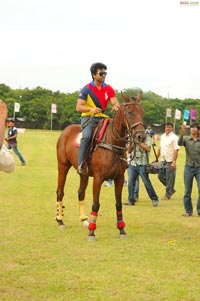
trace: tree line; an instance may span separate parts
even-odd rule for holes
[[[79,90],[72,93],[63,93],[59,91],[53,91],[41,87],[37,87],[32,89],[27,88],[23,89],[14,89],[4,84],[0,84],[0,98],[4,100],[8,108],[8,117],[11,118],[14,116],[14,106],[15,102],[20,103],[20,111],[15,114],[15,119],[22,127],[34,129],[50,129],[51,123],[51,117],[52,119],[53,129],[57,130],[61,130],[70,124],[76,123],[80,123],[80,114],[75,111]],[[166,108],[172,108],[172,117],[168,117],[167,120],[173,123],[174,119],[175,110],[178,109],[183,113],[186,109],[190,110],[192,108],[196,110],[197,120],[199,122],[200,110],[200,99],[174,99],[164,98],[151,91],[147,92],[143,91],[143,96],[142,105],[144,109],[144,125],[151,124],[161,125],[165,123],[166,119]],[[136,96],[138,92],[139,88],[129,88],[122,91],[129,96]],[[57,113],[51,115],[51,104],[53,103],[57,105]],[[115,91],[119,102],[122,102],[121,91]],[[180,120],[176,121],[176,125],[180,125],[183,120],[183,116]],[[112,119],[113,113],[109,109],[107,113]]]

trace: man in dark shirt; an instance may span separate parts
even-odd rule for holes
[[[7,148],[9,149],[13,149],[13,150],[20,160],[21,161],[21,165],[26,165],[26,163],[22,155],[19,151],[17,145],[17,128],[15,126],[15,122],[14,120],[10,120],[10,125],[8,129],[8,135],[6,139],[5,139],[7,143]]]
[[[178,144],[185,147],[186,155],[186,161],[184,171],[184,184],[185,188],[184,197],[184,203],[185,213],[182,215],[186,217],[192,216],[193,212],[193,208],[191,196],[193,183],[193,179],[195,178],[197,183],[198,189],[197,212],[197,213],[200,217],[200,140],[199,133],[200,127],[198,123],[193,123],[190,127],[190,136],[188,137],[183,137],[184,133],[185,134],[186,127],[183,123],[181,130],[181,134],[178,141]]]

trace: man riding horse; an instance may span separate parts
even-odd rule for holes
[[[77,101],[76,110],[78,112],[82,112],[81,117],[82,137],[80,143],[80,147],[78,159],[78,174],[87,174],[88,170],[87,165],[85,161],[88,148],[92,135],[94,127],[98,124],[101,119],[108,117],[104,112],[108,105],[109,100],[112,106],[112,111],[117,111],[119,107],[119,103],[116,97],[114,89],[109,85],[105,83],[105,78],[107,74],[107,66],[102,63],[93,63],[90,68],[91,75],[93,80],[88,85],[84,86],[80,93]]]
[[[80,210],[80,220],[87,226],[89,231],[88,240],[92,241],[96,239],[95,234],[97,218],[100,207],[100,194],[102,183],[106,180],[113,179],[115,186],[115,204],[117,223],[117,228],[120,234],[120,238],[126,238],[125,223],[123,219],[122,206],[122,192],[124,180],[124,174],[127,168],[127,144],[131,142],[133,146],[137,143],[145,139],[145,132],[143,124],[143,117],[144,111],[140,103],[140,97],[129,97],[122,93],[122,102],[120,106],[112,87],[104,83],[107,72],[107,67],[101,63],[96,63],[91,66],[91,72],[93,81],[84,87],[81,92],[77,101],[76,110],[82,113],[81,121],[81,125],[73,124],[65,128],[61,134],[57,142],[58,177],[57,194],[57,207],[56,220],[60,230],[65,227],[63,218],[64,212],[63,200],[64,194],[64,188],[68,172],[72,166],[80,172],[80,181],[78,191],[78,202]],[[89,223],[85,208],[85,193],[88,185],[89,177],[93,177],[93,186],[92,205]],[[113,119],[110,121],[104,113],[110,100],[112,109],[115,113]],[[94,134],[98,133],[98,137],[93,135],[93,130],[97,123],[104,120],[109,122],[104,123],[100,131],[98,127]],[[75,140],[80,133],[82,130],[83,137],[81,141],[81,148],[79,148]],[[90,143],[93,137],[97,142],[92,152],[91,150]],[[87,159],[87,152],[91,154]]]

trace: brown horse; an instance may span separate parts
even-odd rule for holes
[[[126,152],[128,143],[132,141],[136,143],[144,140],[145,134],[143,123],[143,110],[139,102],[136,98],[132,97],[129,98],[122,93],[123,102],[120,106],[113,119],[107,127],[102,140],[98,143],[93,151],[89,153],[87,161],[88,169],[88,175],[80,174],[80,185],[78,191],[78,197],[80,209],[80,219],[88,225],[89,233],[88,240],[95,240],[95,236],[94,232],[96,228],[96,222],[100,205],[99,199],[101,187],[103,182],[108,179],[114,179],[117,221],[117,227],[120,233],[120,237],[126,237],[126,234],[124,230],[125,224],[123,220],[122,209],[122,192],[124,180],[124,174],[127,167]],[[57,145],[58,175],[57,198],[57,215],[56,220],[60,228],[65,227],[63,220],[63,205],[64,187],[67,174],[72,165],[77,169],[78,163],[78,156],[79,148],[74,145],[74,138],[81,130],[80,125],[70,125],[62,132],[58,140]],[[93,200],[91,216],[88,224],[84,206],[85,192],[88,184],[89,176],[93,177]]]

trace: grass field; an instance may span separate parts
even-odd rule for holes
[[[140,180],[140,199],[134,207],[123,206],[124,217],[128,239],[124,240],[119,239],[119,233],[116,227],[114,192],[113,187],[102,187],[101,198],[101,206],[97,223],[96,242],[87,242],[88,231],[84,229],[79,219],[79,210],[77,202],[77,191],[79,183],[79,178],[75,170],[70,171],[65,191],[64,205],[66,206],[64,219],[67,226],[63,231],[58,230],[55,220],[56,206],[57,168],[55,147],[59,132],[27,130],[24,135],[19,134],[18,141],[20,150],[27,162],[27,166],[21,166],[16,156],[16,170],[12,174],[0,173],[1,188],[0,205],[1,217],[0,240],[0,301],[39,301],[43,300],[48,301],[149,301],[165,300],[170,301],[200,301],[200,295],[199,283],[200,275],[200,220],[195,211],[193,217],[185,218],[181,216],[184,211],[182,202],[183,194],[183,169],[185,158],[184,149],[180,150],[177,166],[176,193],[170,201],[161,201],[159,207],[153,208]],[[164,196],[164,187],[158,180],[156,175],[151,175],[152,181],[159,197]],[[92,178],[88,186],[86,197],[86,204],[87,214],[91,212],[92,192]],[[195,182],[193,193],[193,204],[196,208],[197,189]],[[127,187],[123,189],[123,201],[127,200]]]

